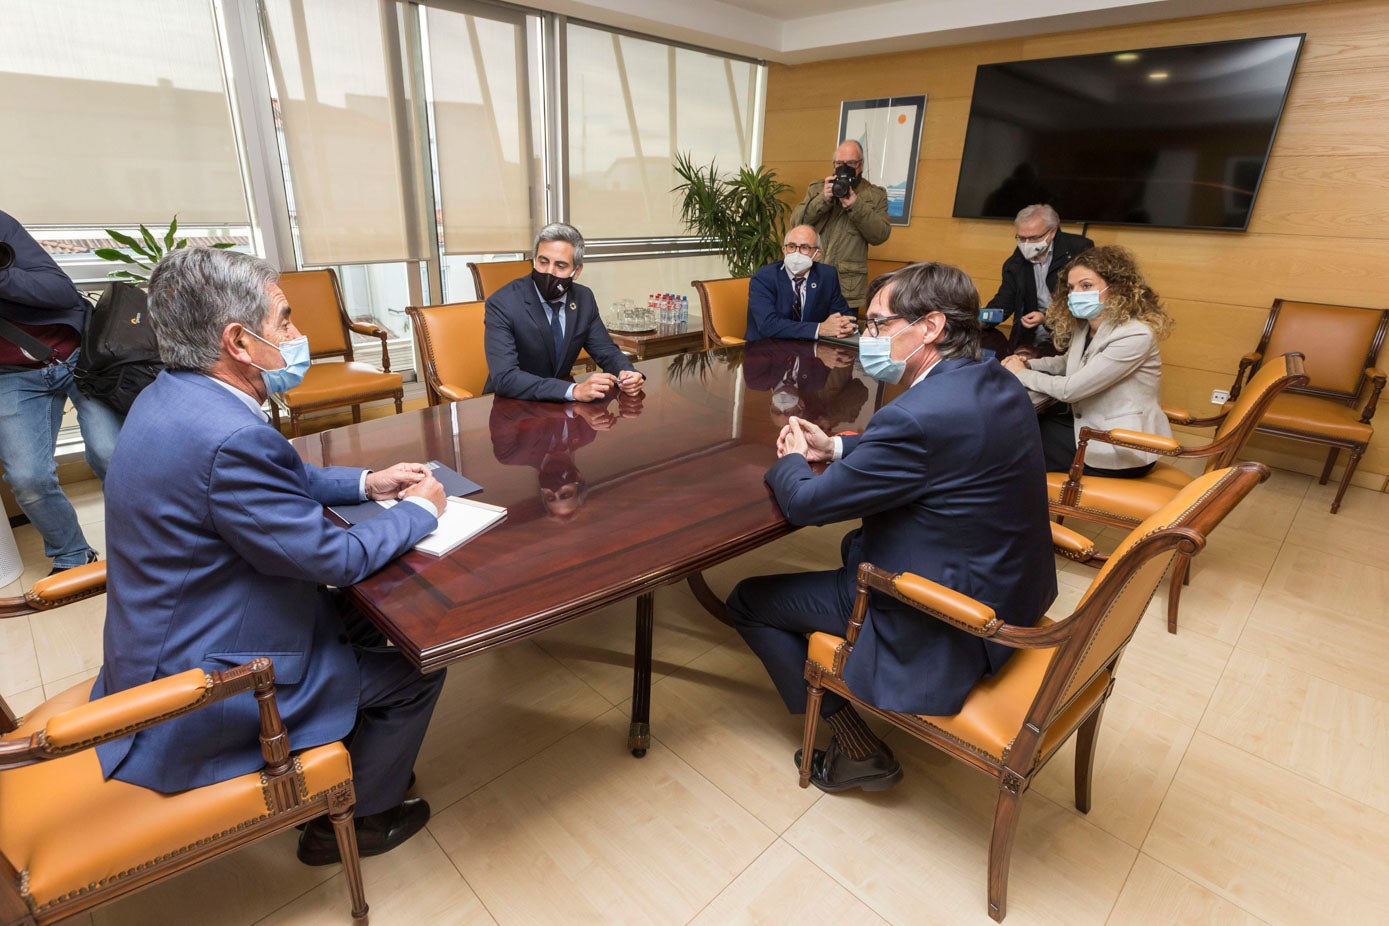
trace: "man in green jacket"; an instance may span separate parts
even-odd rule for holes
[[[833,196],[834,174],[810,185],[805,198],[792,212],[789,226],[810,225],[820,234],[823,249],[821,260],[837,269],[844,298],[852,308],[862,309],[867,287],[867,247],[884,243],[890,235],[886,190],[868,181],[864,175],[864,150],[858,141],[846,140],[837,147],[834,156],[835,173],[852,171],[851,185],[847,196],[837,198]]]

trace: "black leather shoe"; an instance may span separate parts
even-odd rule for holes
[[[416,784],[416,775],[412,770],[407,785],[407,796],[414,792]],[[295,828],[301,832],[306,829],[309,823],[300,823]]]
[[[854,760],[839,750],[836,739],[832,738],[826,750],[814,750],[812,757],[810,782],[822,791],[834,793],[857,787],[867,791],[878,791],[890,789],[902,780],[903,775],[900,765],[891,751],[884,743],[872,756],[862,760]],[[803,750],[796,750],[795,761],[799,769]]]
[[[405,842],[423,828],[430,818],[430,807],[424,799],[411,799],[380,813],[358,818],[354,821],[360,857],[370,857],[385,853]],[[318,866],[340,863],[341,859],[331,821],[326,815],[309,822],[299,840],[297,856],[305,865]]]

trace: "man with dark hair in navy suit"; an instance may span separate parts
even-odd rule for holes
[[[1041,437],[1030,400],[999,364],[979,357],[978,295],[968,276],[954,267],[925,262],[878,278],[870,289],[867,328],[860,342],[860,359],[868,375],[887,383],[908,382],[911,387],[873,416],[860,436],[831,437],[812,423],[793,417],[778,437],[778,459],[765,476],[786,518],[798,526],[862,518],[862,527],[845,538],[841,569],[743,580],[728,598],[730,619],[766,667],[791,713],[806,710],[806,633],[821,631],[844,635],[853,603],[858,565],[866,561],[890,572],[912,572],[980,600],[1011,623],[1030,627],[1042,616],[1056,594]],[[875,591],[855,647],[844,668],[844,679],[859,698],[886,710],[934,715],[956,714],[975,683],[1000,669],[1012,651],[958,630]],[[827,692],[820,710],[834,736],[812,759],[812,781],[824,791],[886,789],[902,778],[899,762],[845,700]],[[831,464],[818,476],[811,463]]]
[[[764,266],[754,274],[749,283],[748,312],[745,339],[751,341],[767,338],[800,339],[814,340],[822,336],[841,337],[857,333],[857,317],[841,293],[837,271],[832,267],[817,260],[821,250],[819,234],[809,224],[792,227],[785,235],[783,249],[784,259]]]
[[[149,309],[166,369],[136,400],[121,432],[105,483],[108,551],[108,598],[101,669],[91,693],[94,699],[192,668],[225,670],[264,655],[273,660],[279,709],[296,750],[345,739],[352,762],[356,799],[356,835],[362,856],[380,854],[403,842],[424,826],[431,811],[422,799],[405,800],[413,765],[443,682],[443,671],[424,676],[328,586],[344,589],[378,570],[435,529],[444,505],[443,488],[420,463],[401,463],[379,471],[307,465],[261,410],[267,395],[296,386],[309,364],[309,345],[294,325],[274,267],[248,254],[189,247],[166,256],[151,275]],[[262,765],[256,700],[238,697],[97,748],[104,775],[168,794],[251,773]],[[340,861],[332,827],[325,815],[309,822],[299,842],[299,859],[315,866]],[[345,529],[324,518],[323,506],[368,500],[401,500],[376,517]]]
[[[640,392],[645,379],[612,340],[600,316],[592,290],[576,282],[584,267],[584,239],[573,225],[553,223],[542,228],[535,241],[532,273],[503,286],[486,300],[484,346],[489,374],[484,390],[501,396],[529,400],[564,401],[591,401],[608,396],[615,387],[630,396]],[[602,370],[575,384],[569,374],[581,349],[585,349]]]

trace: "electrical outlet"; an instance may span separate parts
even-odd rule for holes
[[[1211,404],[1219,406],[1224,404],[1229,401],[1230,396],[1228,390],[1217,389],[1212,391],[1211,400]]]

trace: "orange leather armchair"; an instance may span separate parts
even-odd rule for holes
[[[354,920],[365,923],[367,912],[352,816],[355,801],[349,755],[340,742],[293,753],[276,705],[271,660],[260,658],[231,670],[209,673],[195,669],[89,702],[90,680],[63,692],[19,720],[0,702],[0,926],[44,926],[93,909],[183,870],[329,812],[345,867]],[[253,693],[260,707],[260,740],[266,765],[260,770],[227,781],[173,794],[163,794],[104,777],[94,747],[232,696]]]
[[[531,272],[533,263],[529,259],[475,263],[470,261],[467,265],[473,278],[477,301],[484,301],[498,289],[508,283]]]
[[[1075,800],[1078,811],[1088,812],[1091,801],[1091,774],[1102,709],[1115,681],[1117,665],[1163,575],[1176,558],[1194,556],[1223,517],[1269,473],[1261,463],[1244,463],[1196,478],[1132,532],[1107,559],[1072,615],[1056,621],[1045,618],[1035,627],[1015,627],[984,604],[920,576],[887,573],[867,563],[859,567],[857,597],[845,638],[822,632],[811,635],[805,671],[809,691],[800,775],[801,787],[808,785],[821,701],[827,688],[889,724],[994,778],[998,789],[988,860],[988,910],[994,921],[1005,917],[1009,864],[1022,796],[1038,772],[1072,734],[1076,735]],[[967,633],[1018,649],[1000,672],[977,683],[956,716],[925,716],[890,712],[864,704],[844,685],[843,672],[863,622],[871,589],[890,596]],[[1096,556],[1087,539],[1055,524],[1052,533],[1059,554],[1084,562]]]
[[[1238,399],[1249,377],[1258,371],[1264,360],[1292,350],[1304,354],[1308,380],[1276,398],[1256,428],[1263,433],[1330,447],[1319,482],[1326,485],[1341,448],[1351,453],[1330,510],[1337,513],[1354,472],[1373,435],[1372,419],[1387,376],[1374,366],[1389,327],[1389,311],[1278,299],[1274,301],[1257,349],[1242,358],[1230,392],[1232,402]],[[1359,403],[1368,386],[1370,395],[1362,408]]]
[[[488,374],[484,345],[484,301],[417,307],[408,307],[406,311],[412,321],[419,355],[422,361],[429,401],[431,405],[462,400],[482,394]]]
[[[1204,446],[1184,448],[1172,438],[1121,429],[1102,431],[1082,427],[1075,457],[1069,473],[1047,473],[1050,511],[1057,516],[1070,516],[1111,526],[1134,527],[1166,504],[1194,478],[1185,471],[1161,461],[1143,478],[1130,479],[1084,475],[1084,459],[1089,442],[1097,441],[1178,459],[1206,459],[1206,470],[1232,465],[1269,407],[1281,392],[1307,382],[1301,354],[1291,353],[1266,364],[1251,380],[1241,396],[1218,416],[1199,420],[1178,409],[1165,409],[1170,420],[1193,427],[1217,427],[1212,442]],[[1181,587],[1187,580],[1189,562],[1180,556],[1174,569],[1168,603],[1168,629],[1175,634]]]
[[[702,281],[692,281],[700,299],[702,323],[705,339],[705,348],[740,345],[746,342],[742,335],[746,334],[750,276]]]
[[[377,325],[353,321],[347,316],[335,270],[323,269],[281,273],[278,284],[287,297],[295,326],[309,339],[312,359],[341,358],[342,363],[317,363],[312,365],[300,385],[282,394],[272,394],[270,398],[275,426],[279,427],[281,410],[289,414],[291,434],[298,435],[299,419],[305,412],[351,405],[354,423],[361,420],[360,403],[393,398],[396,414],[402,411],[403,381],[399,374],[391,373],[386,344],[388,333]],[[355,360],[350,332],[376,337],[381,341],[381,370]]]
[[[56,608],[105,593],[106,565],[105,561],[97,561],[42,578],[35,582],[29,591],[19,596],[0,598],[0,619],[27,615]]]

